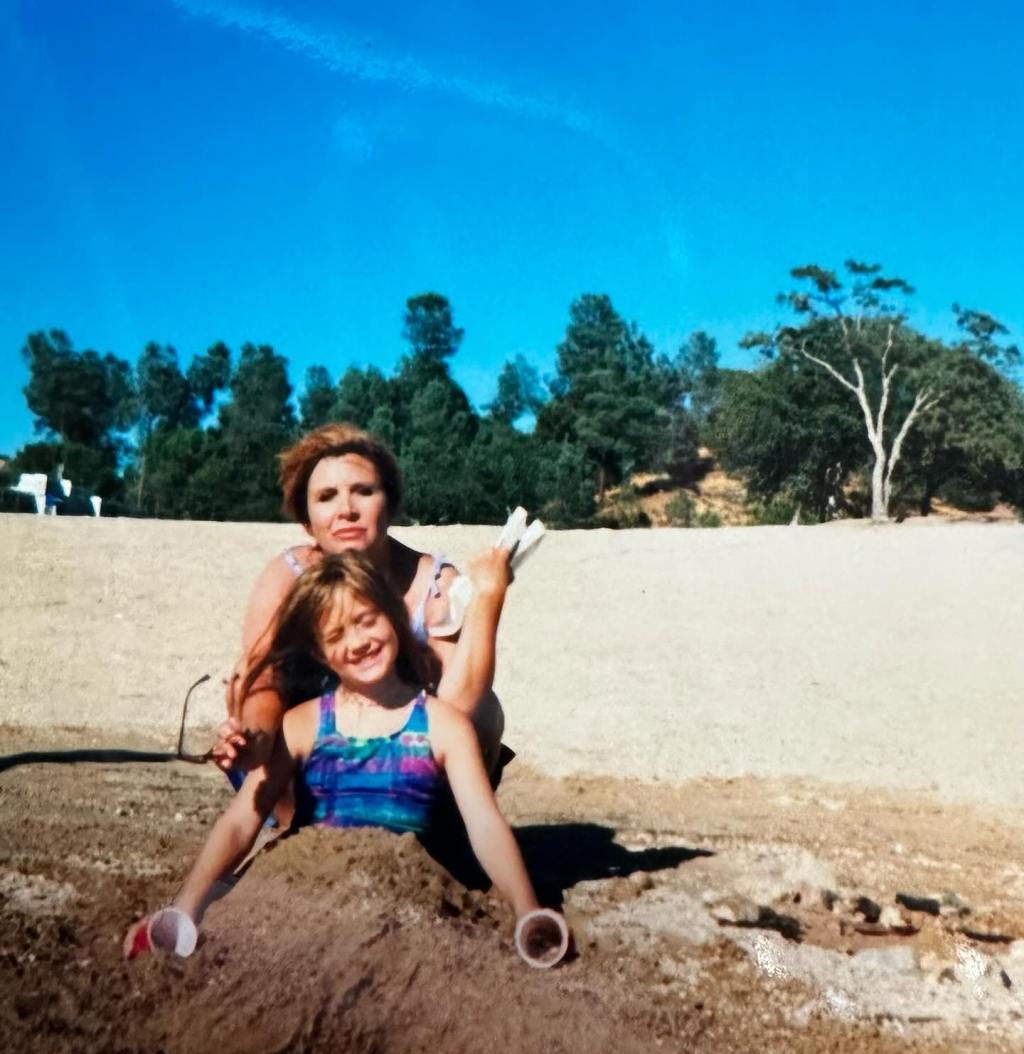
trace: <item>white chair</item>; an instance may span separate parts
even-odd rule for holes
[[[45,473],[22,473],[17,484],[12,489],[22,493],[31,494],[35,499],[38,514],[46,514],[46,491],[47,477]]]

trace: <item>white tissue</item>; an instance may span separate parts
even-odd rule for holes
[[[514,571],[518,570],[528,553],[534,549],[546,532],[544,525],[538,518],[527,526],[527,511],[520,506],[512,512],[498,537],[496,546],[515,550],[509,564]],[[466,575],[459,574],[452,582],[447,593],[448,611],[444,621],[429,626],[429,635],[437,637],[448,637],[459,631],[473,594],[473,585]]]

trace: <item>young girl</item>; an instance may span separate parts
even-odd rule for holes
[[[404,604],[364,554],[352,551],[326,557],[303,573],[278,611],[271,647],[247,675],[247,688],[269,668],[278,676],[295,657],[309,656],[334,670],[340,680],[339,689],[288,710],[267,766],[249,772],[240,791],[217,822],[172,905],[199,923],[216,880],[234,870],[249,852],[267,815],[297,772],[295,826],[314,824],[336,827],[379,826],[398,832],[424,833],[447,781],[480,864],[520,918],[539,907],[518,846],[497,806],[471,722],[465,714],[429,694],[423,686],[431,681],[430,654],[413,638]],[[472,633],[474,610],[502,600],[509,578],[507,550],[495,550],[472,563],[475,596],[466,614],[466,629]],[[125,955],[131,955],[146,918],[135,924],[125,937]]]

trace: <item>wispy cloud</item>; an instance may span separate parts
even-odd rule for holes
[[[611,146],[610,136],[592,116],[569,105],[516,91],[501,85],[438,72],[414,58],[370,53],[365,40],[339,30],[325,31],[295,21],[283,15],[226,0],[171,0],[174,6],[191,15],[208,20],[219,26],[234,29],[274,42],[330,70],[358,80],[397,84],[409,90],[433,90],[462,98],[477,104],[562,125],[567,129]]]
[[[685,237],[684,209],[664,191],[644,148],[629,144],[597,117],[562,101],[518,91],[503,85],[438,71],[417,58],[386,53],[378,44],[371,49],[364,37],[336,28],[323,30],[275,12],[232,0],[169,0],[179,10],[218,26],[261,38],[297,54],[327,70],[361,81],[395,84],[411,92],[433,90],[486,107],[546,122],[592,140],[613,154],[640,187],[647,187],[668,260],[681,277],[688,267]],[[366,128],[343,117],[334,128],[336,146],[357,160],[366,161],[374,146]]]

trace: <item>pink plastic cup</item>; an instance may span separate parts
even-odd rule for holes
[[[527,913],[518,920],[515,930],[514,940],[516,949],[521,958],[532,968],[547,969],[559,964],[566,955],[569,945],[569,930],[563,916],[549,909],[542,908]]]
[[[188,957],[194,952],[197,942],[198,932],[193,920],[186,914],[175,908],[164,908],[151,915],[146,924],[136,931],[128,957],[132,959],[139,955],[154,951],[174,954],[180,957]]]

